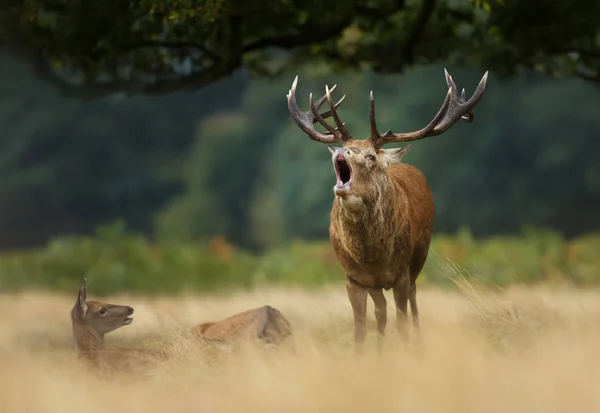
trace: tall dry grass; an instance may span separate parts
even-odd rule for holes
[[[124,373],[108,377],[91,373],[77,358],[71,336],[69,311],[76,297],[30,293],[0,296],[0,413],[140,412],[406,412],[489,412],[600,412],[600,291],[523,289],[493,291],[456,274],[457,292],[424,289],[419,292],[422,327],[421,346],[403,343],[395,331],[390,293],[388,338],[383,356],[376,353],[372,306],[369,302],[369,351],[360,358],[353,354],[351,312],[343,286],[316,292],[293,290],[272,290],[221,297],[184,296],[178,299],[146,299],[142,297],[112,296],[109,301],[135,306],[134,323],[107,336],[107,345],[168,346],[174,358],[166,363],[152,363],[137,374]],[[238,311],[268,303],[281,310],[293,323],[295,354],[288,347],[266,352],[250,348],[215,359],[191,345],[180,332],[195,323],[218,319]],[[94,298],[93,279],[89,287],[90,300]]]

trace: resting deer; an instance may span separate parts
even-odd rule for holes
[[[429,124],[420,130],[407,133],[379,132],[376,124],[373,92],[370,93],[370,139],[357,140],[351,136],[337,113],[337,109],[344,99],[345,95],[334,105],[330,93],[337,87],[325,88],[326,93],[314,105],[310,94],[308,111],[302,112],[297,103],[295,94],[298,78],[296,77],[287,96],[289,112],[293,120],[310,139],[327,144],[339,142],[343,146],[334,148],[328,145],[331,154],[336,180],[333,190],[335,197],[331,211],[329,232],[330,242],[346,275],[346,289],[353,312],[355,349],[360,353],[367,335],[366,322],[367,294],[374,301],[378,335],[378,349],[382,350],[387,320],[387,304],[382,290],[392,289],[396,308],[396,324],[399,332],[405,336],[409,302],[416,333],[420,332],[415,282],[426,261],[433,231],[435,211],[431,190],[423,173],[415,167],[401,162],[411,147],[381,149],[384,144],[413,141],[442,134],[460,119],[471,122],[475,119],[472,111],[483,95],[489,72],[484,74],[472,97],[466,102],[464,88],[460,96],[452,78],[445,69],[448,91],[439,111]],[[320,108],[326,99],[330,109],[320,114]],[[318,132],[314,127],[317,122],[326,129],[327,133]],[[331,116],[335,120],[336,128],[324,120]]]
[[[229,342],[238,342],[242,340],[257,340],[266,345],[272,345],[277,346],[291,335],[291,326],[289,322],[280,311],[268,305],[248,310],[234,315],[217,322],[209,322],[203,323],[193,328],[192,333],[197,336],[220,340],[225,340]]]
[[[134,309],[129,306],[112,304],[104,302],[87,300],[87,282],[85,279],[83,285],[79,288],[77,299],[71,311],[72,328],[76,344],[79,351],[79,356],[91,361],[95,365],[106,362],[110,365],[123,367],[130,362],[138,363],[145,360],[166,360],[168,356],[167,352],[159,348],[123,348],[105,349],[104,344],[104,336],[117,329],[132,323]],[[207,338],[203,341],[220,349],[227,347],[231,344],[223,340]]]
[[[133,362],[137,363],[147,360],[165,360],[169,358],[168,353],[162,349],[146,348],[123,348],[105,349],[103,336],[121,327],[132,323],[134,309],[129,306],[87,300],[87,280],[83,284],[79,290],[76,302],[71,312],[72,327],[75,340],[79,351],[79,355],[97,365],[106,362],[110,365],[124,367],[125,363]],[[192,329],[192,334],[204,344],[208,345],[218,350],[230,349],[234,344],[245,338],[256,338],[265,344],[278,345],[291,334],[291,328],[289,323],[279,311],[269,306],[264,306],[234,315],[218,322],[212,322],[200,324]]]

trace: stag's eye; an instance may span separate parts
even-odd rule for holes
[[[99,310],[99,314],[102,315],[104,315],[107,311],[107,309],[106,308],[102,308]]]
[[[365,156],[365,160],[366,159],[369,161],[375,161],[375,156],[370,154],[369,154]]]

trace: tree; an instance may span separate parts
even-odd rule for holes
[[[116,93],[160,95],[178,90],[194,90],[228,76],[238,69],[244,69],[257,76],[273,76],[307,59],[325,59],[339,67],[354,68],[365,65],[379,72],[400,72],[413,65],[443,60],[470,65],[481,65],[499,74],[512,75],[520,68],[532,68],[552,74],[579,76],[591,82],[600,83],[600,27],[592,16],[600,16],[600,2],[593,0],[548,0],[541,8],[538,3],[510,0],[341,0],[334,2],[315,0],[135,0],[4,0],[0,13],[0,44],[12,54],[27,62],[39,77],[56,85],[63,94],[88,99]]]

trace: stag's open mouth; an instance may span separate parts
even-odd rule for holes
[[[333,163],[337,181],[335,189],[337,190],[348,189],[352,182],[352,168],[346,160],[343,154],[339,154],[334,157]]]

